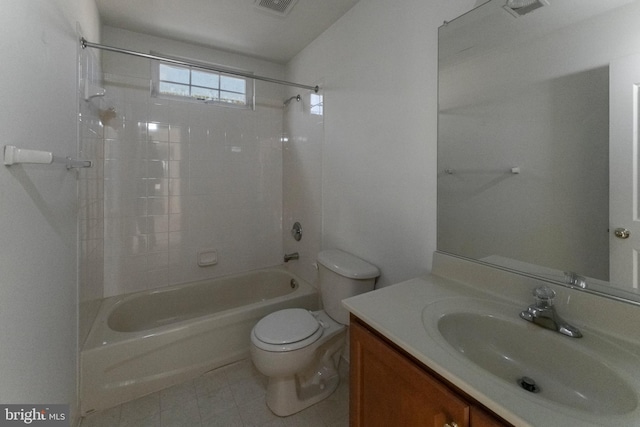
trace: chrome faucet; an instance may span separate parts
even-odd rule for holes
[[[578,338],[582,337],[581,332],[575,327],[569,324],[558,315],[553,304],[553,299],[557,293],[547,286],[543,286],[534,289],[533,294],[535,297],[535,303],[531,305],[525,310],[520,313],[520,317],[537,325],[560,333],[572,337]]]
[[[299,255],[298,252],[293,252],[295,253],[285,254],[284,257],[284,261],[285,263],[291,260],[297,260],[299,259]]]

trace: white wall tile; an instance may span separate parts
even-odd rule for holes
[[[107,259],[105,266],[106,293],[125,293],[264,267],[280,263],[282,248],[282,153],[279,138],[283,115],[260,107],[254,111],[186,103],[168,102],[150,98],[145,103],[139,95],[134,95],[135,103],[121,107],[137,118],[138,122],[115,123],[116,129],[107,128],[105,172],[105,210],[108,220],[105,227]],[[219,264],[206,268],[197,266],[197,251],[204,247],[215,248],[219,254]],[[147,256],[144,266],[127,267],[126,256]],[[128,100],[127,92],[121,84],[121,99]],[[135,108],[148,106],[148,116]],[[117,75],[109,74],[112,81],[121,81]]]

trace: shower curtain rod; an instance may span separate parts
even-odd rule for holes
[[[250,73],[222,68],[211,65],[204,64],[179,60],[172,58],[129,50],[90,42],[83,38],[80,41],[83,49],[88,47],[145,58],[153,60],[157,60],[178,65],[186,66],[232,75],[283,85],[292,86],[305,89],[312,90],[317,94],[319,90],[319,85],[313,86],[300,84],[272,78],[254,75]]]

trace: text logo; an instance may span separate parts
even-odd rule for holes
[[[9,405],[0,405],[0,427],[32,426],[43,427],[68,427],[70,422],[69,417],[69,405],[60,404],[42,405],[28,405],[13,404]]]

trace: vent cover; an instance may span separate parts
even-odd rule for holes
[[[511,14],[516,17],[522,16],[531,12],[539,8],[550,4],[545,0],[507,0],[506,5],[502,7]]]
[[[297,2],[297,0],[256,0],[255,6],[262,10],[274,13],[280,16],[286,16]]]

